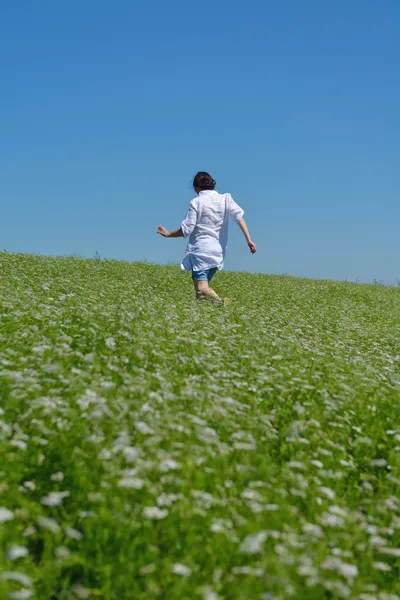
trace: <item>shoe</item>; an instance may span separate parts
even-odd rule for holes
[[[226,307],[230,304],[230,300],[227,298],[223,298],[220,300],[214,300],[215,304],[218,306],[222,307]]]

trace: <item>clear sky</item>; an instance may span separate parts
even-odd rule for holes
[[[216,178],[218,191],[229,191],[244,210],[251,233],[259,248],[252,258],[239,231],[232,226],[226,268],[319,278],[377,280],[393,283],[400,278],[400,0],[246,0],[204,0],[195,3],[188,0],[70,0],[61,3],[50,0],[3,0],[0,5],[0,247],[9,251],[64,255],[74,254],[156,262],[178,262],[183,255],[185,240],[167,240],[155,235],[158,224],[178,228],[192,195],[190,179],[197,170],[208,170]]]

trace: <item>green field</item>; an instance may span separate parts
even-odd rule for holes
[[[232,299],[228,309],[194,301],[190,276],[173,267],[73,258],[48,258],[0,253],[0,598],[51,600],[82,598],[132,600],[153,598],[184,600],[250,599],[271,600],[318,600],[323,599],[394,600],[400,598],[400,289],[228,272],[216,276],[215,291]]]

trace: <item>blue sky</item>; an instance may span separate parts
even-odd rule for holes
[[[82,255],[159,262],[179,262],[184,250],[184,240],[166,240],[155,235],[158,224],[178,228],[191,198],[190,179],[197,170],[209,170],[216,179],[218,191],[229,191],[242,208],[259,252],[251,257],[239,231],[231,229],[226,268],[320,278],[394,282],[400,278],[400,143],[400,3],[396,0],[343,0],[205,1],[195,3],[182,0],[144,2],[127,0],[51,2],[47,0],[24,2],[3,1],[0,6],[0,248],[15,252]]]

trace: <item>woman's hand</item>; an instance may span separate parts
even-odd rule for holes
[[[159,226],[157,232],[159,234],[163,236],[163,237],[172,238],[177,238],[184,237],[184,235],[181,228],[180,228],[176,230],[168,231],[165,227],[161,226]]]
[[[157,232],[157,234],[159,234],[163,236],[164,237],[169,237],[169,231],[163,226],[159,226]]]
[[[253,241],[249,240],[248,242],[248,246],[250,250],[251,253],[254,254],[256,253],[256,245]]]
[[[251,240],[247,225],[243,217],[239,220],[238,224],[244,235],[246,239],[248,247],[249,247],[251,253],[254,254],[256,253],[256,244]]]

